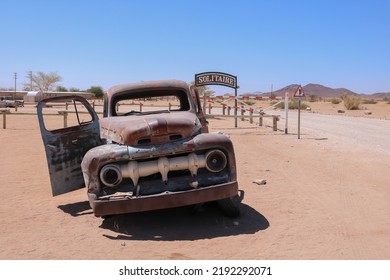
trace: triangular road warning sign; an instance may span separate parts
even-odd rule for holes
[[[305,94],[302,86],[300,85],[299,85],[295,92],[293,96],[296,97],[305,97]]]

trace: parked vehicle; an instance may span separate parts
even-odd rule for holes
[[[99,120],[96,113],[85,99],[79,96],[55,97],[42,100],[37,107],[40,127],[47,158],[53,195],[59,195],[86,186],[89,201],[95,215],[100,216],[136,212],[198,204],[216,200],[226,215],[233,216],[239,215],[239,205],[237,204],[238,188],[234,150],[231,140],[223,134],[208,133],[208,124],[202,111],[197,89],[181,81],[154,81],[114,86],[105,93],[104,100],[103,118]],[[73,108],[61,114],[75,113],[74,124],[69,126],[70,118],[65,127],[50,128],[53,119],[45,120],[44,108],[54,109],[49,103],[57,104],[66,101]]]
[[[0,97],[0,107],[10,107],[15,108],[16,106],[19,107],[24,107],[24,101],[22,100],[15,100],[10,96],[3,96],[5,97]]]

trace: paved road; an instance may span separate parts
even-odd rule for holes
[[[386,153],[390,155],[390,120],[384,120],[356,117],[352,117],[333,115],[325,115],[305,112],[301,112],[301,131],[302,139],[308,135],[311,137],[328,138],[336,138],[348,141],[354,145],[359,145],[371,150]],[[298,121],[298,113],[295,111],[290,111],[288,117],[288,133],[297,133]],[[277,127],[284,129],[285,125],[285,117],[284,112],[277,111],[279,112],[266,111],[270,114],[277,114],[281,115],[281,119]]]

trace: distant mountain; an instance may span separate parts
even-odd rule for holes
[[[358,95],[364,98],[381,99],[387,98],[390,99],[390,92],[379,93],[369,94],[358,94],[352,91],[345,88],[337,88],[335,89],[318,84],[311,83],[304,86],[303,87],[306,97],[313,95],[317,96],[321,98],[341,98],[345,94],[354,95]],[[272,92],[272,94],[276,96],[284,97],[286,92],[290,92],[290,95],[294,94],[299,84],[292,84]],[[255,92],[242,94],[240,95],[257,96],[270,96],[271,92],[262,92],[257,91]]]
[[[313,83],[303,86],[303,88],[306,95],[306,96],[315,95],[322,98],[327,98],[342,97],[342,95],[346,93],[352,95],[357,95],[357,93],[356,93],[344,88],[339,88],[335,89],[318,84],[311,84]],[[298,84],[292,84],[278,90],[272,92],[275,96],[284,96],[287,91],[291,94],[295,93],[296,90],[298,86]],[[267,93],[263,93],[260,95],[266,96],[270,96],[271,92],[265,92]],[[246,94],[249,95],[257,95],[255,94]]]
[[[382,99],[390,99],[390,92],[387,92],[383,93],[377,93],[370,95],[365,95],[366,98]]]
[[[303,87],[303,88],[307,96],[314,95],[315,95],[322,98],[333,98],[342,97],[344,93],[345,94],[353,95],[357,95],[357,93],[356,93],[344,88],[339,88],[335,89],[327,87],[317,84],[309,84]]]

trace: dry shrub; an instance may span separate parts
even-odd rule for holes
[[[361,102],[361,98],[360,97],[346,94],[343,97],[344,105],[347,110],[358,110]]]
[[[337,104],[341,103],[341,100],[338,98],[332,98],[330,101],[331,103],[336,105]]]

